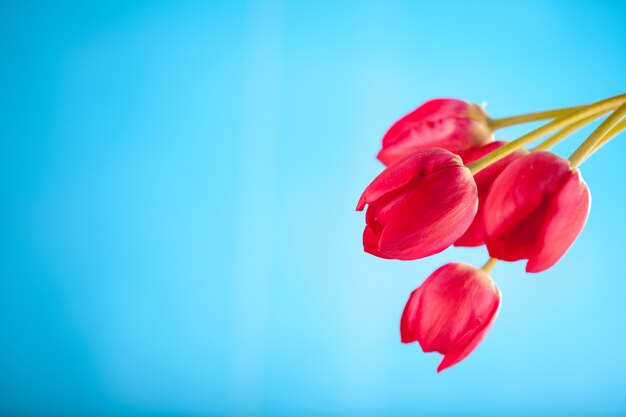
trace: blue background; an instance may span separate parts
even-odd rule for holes
[[[487,259],[484,248],[456,249],[416,262],[384,261],[361,252],[362,214],[353,211],[360,192],[382,168],[374,158],[383,134],[394,120],[429,98],[448,96],[489,103],[487,110],[495,117],[594,101],[626,91],[626,5],[623,1],[415,2],[250,1],[246,2],[4,2],[0,6],[0,412],[4,415],[348,415],[500,416],[557,415],[622,415],[626,413],[626,325],[624,235],[626,230],[623,156],[626,137],[616,140],[583,165],[583,174],[593,193],[593,208],[587,225],[576,244],[557,266],[539,275],[525,275],[522,263],[498,264],[492,274],[503,292],[503,305],[494,328],[470,358],[439,375],[434,372],[440,357],[399,342],[399,317],[409,293],[438,266],[453,259],[480,265]],[[581,133],[556,150],[566,156],[584,137]],[[530,126],[497,132],[499,138],[512,138]]]

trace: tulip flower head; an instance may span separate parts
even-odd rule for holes
[[[589,214],[591,200],[589,190],[579,171],[572,169],[568,160],[548,152],[533,152],[514,161],[505,168],[494,182],[485,203],[484,213],[486,243],[490,256],[503,260],[512,261],[527,259],[526,272],[540,272],[552,266],[566,253],[581,231]]]
[[[382,142],[382,148],[376,157],[385,165],[389,165],[421,149],[436,147],[446,149],[463,157],[492,140],[492,131],[488,124],[488,117],[482,108],[478,105],[455,99],[434,99],[423,104],[394,123],[384,136]]]
[[[452,244],[459,246],[478,246],[485,244],[490,257],[481,269],[462,263],[449,263],[436,270],[411,294],[404,308],[400,323],[401,341],[405,343],[418,342],[424,352],[438,352],[444,356],[437,368],[439,372],[462,361],[478,346],[493,325],[501,304],[501,293],[489,274],[498,261],[526,260],[526,272],[536,273],[550,268],[567,252],[585,225],[590,209],[590,192],[577,167],[607,142],[626,129],[626,93],[593,103],[492,119],[477,105],[454,99],[433,99],[397,121],[385,135],[377,158],[388,167],[371,182],[360,197],[356,211],[366,210],[363,245],[366,252],[382,258],[405,260],[420,259],[442,251]],[[548,152],[553,146],[611,111],[567,159]],[[493,141],[491,132],[510,126],[544,120],[549,121],[511,141]],[[524,148],[545,137],[528,152]]]
[[[420,150],[384,170],[364,191],[355,209],[362,211],[367,203],[366,226],[363,235],[364,251],[380,257],[407,260],[419,259],[442,251],[456,241],[467,229],[472,222],[476,213],[478,202],[476,185],[470,171],[464,166],[460,157],[444,149],[432,148]]]
[[[401,339],[403,343],[418,342],[424,352],[438,352],[445,356],[436,370],[439,372],[458,363],[468,356],[478,345],[489,331],[498,313],[501,300],[500,292],[488,273],[481,269],[462,263],[450,263],[443,266],[430,275],[419,288],[412,292],[403,312],[401,320]]]
[[[465,246],[470,247],[484,245],[485,238],[484,225],[484,203],[494,182],[501,172],[513,161],[528,153],[527,151],[522,148],[491,165],[474,175],[477,186],[479,203],[478,210],[473,222],[463,236],[455,242],[455,246]],[[470,163],[480,158],[501,147],[508,142],[504,141],[495,141],[487,144],[472,153],[467,159],[466,163]]]

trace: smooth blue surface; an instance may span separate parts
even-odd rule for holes
[[[382,168],[374,158],[383,132],[397,118],[431,97],[450,96],[488,104],[493,117],[588,102],[626,91],[626,2],[564,1],[547,2],[211,2],[1,2],[0,11],[0,415],[326,415],[521,416],[544,415],[622,415],[626,413],[626,321],[624,243],[626,203],[624,157],[626,137],[616,140],[582,166],[594,199],[590,221],[575,246],[557,267],[538,275],[525,275],[522,263],[496,265],[493,275],[504,295],[499,318],[488,337],[466,361],[437,376],[438,356],[399,342],[398,320],[409,292],[440,264],[454,259],[480,265],[486,260],[485,249],[452,249],[430,259],[406,263],[380,260],[361,252],[362,214],[353,211],[360,192]],[[566,156],[583,135],[556,149]],[[498,136],[509,139],[524,129],[509,129]]]

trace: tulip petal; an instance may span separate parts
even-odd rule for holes
[[[365,252],[386,259],[391,259],[379,251],[379,246],[380,236],[384,228],[384,224],[388,221],[389,216],[393,214],[394,208],[402,203],[404,199],[404,195],[400,194],[396,196],[384,197],[370,204],[366,212],[366,227],[363,236],[363,243]]]
[[[455,99],[435,99],[427,102],[394,123],[382,139],[383,146],[377,157],[381,162],[388,165],[420,149],[431,147],[437,147],[446,149],[458,154],[465,154],[491,140],[493,134],[487,123],[487,117],[480,106]]]
[[[420,345],[425,352],[437,351],[443,354],[454,351],[468,344],[481,329],[486,325],[494,311],[495,306],[499,304],[498,291],[490,277],[486,272],[466,264],[460,263],[450,263],[440,268],[429,277],[421,287],[421,294],[417,308],[418,332],[418,338]]]
[[[469,342],[461,348],[445,354],[445,355],[438,367],[436,372],[440,372],[458,363],[467,357],[482,341],[493,325],[498,314],[501,301],[501,294],[498,289],[498,302],[486,325],[471,338]]]
[[[401,320],[401,339],[402,343],[408,343],[417,341],[418,335],[418,328],[419,322],[417,313],[420,301],[421,292],[423,287],[419,287],[412,292],[403,312]]]
[[[373,230],[370,226],[366,226],[363,235],[363,243],[364,251],[378,257],[386,259],[390,259],[389,257],[380,252],[378,247],[379,237]]]
[[[416,153],[388,167],[371,182],[362,194],[356,208],[357,211],[362,211],[366,204],[369,204],[405,187],[412,181],[416,181],[434,171],[442,169],[448,166],[454,166],[463,165],[461,159],[456,155],[443,149],[433,148],[428,148]]]
[[[490,329],[498,312],[501,300],[501,293],[487,272],[464,263],[448,263],[434,272],[411,294],[403,312],[400,326],[402,343],[417,341],[424,352],[440,352],[444,357],[438,368],[438,372],[461,361],[474,350]]]
[[[383,146],[390,146],[402,141],[408,135],[414,131],[420,130],[426,128],[435,128],[434,124],[438,121],[457,117],[464,114],[467,110],[468,103],[464,101],[455,99],[434,99],[423,104],[411,112],[397,120],[385,134],[382,141]],[[430,138],[425,138],[425,140],[432,139]]]
[[[534,152],[516,160],[503,170],[494,182],[485,202],[484,220],[485,224],[486,243],[490,256],[503,260],[510,261],[525,259],[536,252],[537,240],[549,209],[550,200],[564,184],[571,172],[569,164],[566,160],[548,152]]]
[[[443,169],[424,178],[420,185],[406,194],[403,200],[387,213],[387,220],[379,241],[379,250],[392,258],[403,260],[419,259],[442,251],[463,235],[473,220],[477,209],[477,189],[469,170],[461,165],[448,169]]]
[[[574,242],[582,230],[588,217],[591,202],[589,190],[578,170],[571,174],[559,192],[552,199],[546,213],[546,218],[540,231],[538,239],[540,243],[536,254],[530,257],[526,266],[526,271],[536,273],[550,268],[564,255]]]
[[[473,247],[484,244],[485,238],[484,211],[485,201],[495,180],[506,167],[515,160],[529,153],[524,149],[520,149],[477,173],[474,177],[477,186],[479,203],[477,213],[472,223],[464,235],[455,242],[455,246]],[[470,157],[464,160],[466,165],[476,160],[505,145],[508,142],[500,140],[485,145],[472,153]]]

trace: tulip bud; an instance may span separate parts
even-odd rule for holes
[[[478,203],[476,185],[469,169],[464,166],[460,157],[444,149],[432,148],[418,151],[409,157],[385,169],[364,191],[356,208],[359,212],[368,204],[363,241],[365,251],[379,257],[406,260],[418,259],[440,252],[452,244],[467,230],[475,215]]]
[[[401,320],[401,339],[403,343],[418,342],[424,352],[438,352],[445,356],[438,367],[437,372],[452,366],[466,358],[480,343],[492,326],[498,313],[501,300],[501,293],[487,272],[464,263],[450,263],[441,267],[428,277],[420,287],[413,291],[404,309]]]
[[[554,265],[568,250],[583,228],[590,210],[590,197],[589,190],[579,171],[572,169],[568,160],[548,152],[533,152],[516,160],[506,167],[494,182],[485,203],[484,214],[486,242],[490,255],[499,259],[509,261],[527,259],[526,272],[540,272]]]
[[[455,99],[435,99],[427,102],[394,123],[384,136],[382,142],[382,148],[376,157],[385,165],[389,165],[421,149],[435,147],[442,148],[464,157],[476,149],[492,140],[492,131],[488,124],[488,117],[480,106]]]
[[[521,149],[496,162],[474,175],[478,192],[478,210],[473,222],[463,236],[455,242],[455,246],[465,246],[470,247],[484,245],[485,238],[484,225],[484,203],[495,180],[504,169],[513,161],[528,153],[525,149]],[[464,163],[468,164],[503,146],[508,141],[495,141],[487,144],[472,153]]]

